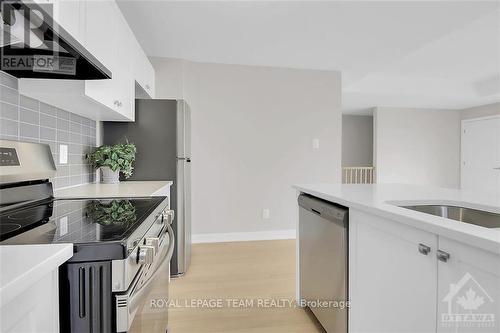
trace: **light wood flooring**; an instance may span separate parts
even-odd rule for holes
[[[170,299],[178,303],[178,307],[169,307],[169,333],[238,332],[290,332],[311,333],[324,332],[308,310],[293,307],[295,294],[295,240],[278,240],[271,241],[193,244],[191,265],[188,272],[180,278],[170,280]],[[223,308],[209,308],[205,302],[204,307],[190,307],[185,305],[196,299],[205,300],[222,300]],[[263,302],[269,302],[274,299],[290,300],[292,306],[267,308]],[[252,307],[243,307],[227,306],[226,299],[246,300],[247,304],[254,302]],[[266,300],[259,303],[258,298]]]

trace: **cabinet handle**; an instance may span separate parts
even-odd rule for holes
[[[429,246],[425,245],[420,243],[418,246],[418,249],[420,253],[424,255],[428,255],[430,253],[431,249]]]
[[[450,258],[450,254],[444,251],[440,250],[438,250],[437,253],[437,259],[443,262],[447,262]]]

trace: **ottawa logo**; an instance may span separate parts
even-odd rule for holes
[[[451,283],[447,294],[442,300],[447,306],[447,312],[441,314],[441,325],[450,329],[454,332],[458,329],[463,330],[483,328],[482,332],[487,332],[491,329],[496,332],[495,304],[493,299],[475,278],[470,273],[466,273],[457,283]]]

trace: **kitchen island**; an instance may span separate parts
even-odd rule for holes
[[[399,206],[430,205],[443,205],[465,207],[498,214],[500,210],[500,197],[457,190],[397,184],[351,185],[334,184],[294,185],[297,191],[349,208],[348,237],[348,290],[350,305],[348,314],[349,332],[471,332],[480,328],[480,332],[498,332],[500,321],[500,229],[484,227],[415,211]],[[300,290],[300,267],[298,267],[297,290],[297,299],[301,299]],[[486,314],[490,317],[468,318],[463,316]],[[479,299],[473,307],[467,302],[475,297]],[[297,243],[301,240],[299,231]]]

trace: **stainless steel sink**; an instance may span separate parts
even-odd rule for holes
[[[439,205],[413,205],[411,206],[400,206],[400,207],[420,212],[451,219],[458,221],[476,225],[488,228],[500,228],[500,214],[479,210],[462,207]]]

